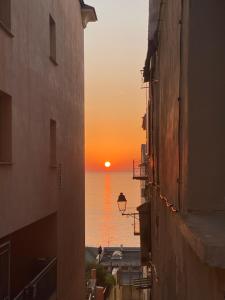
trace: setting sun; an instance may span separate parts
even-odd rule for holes
[[[107,160],[104,164],[106,168],[109,168],[111,165],[112,164],[108,161]]]

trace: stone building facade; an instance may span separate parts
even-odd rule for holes
[[[84,299],[84,157],[84,42],[83,29],[89,21],[96,21],[95,9],[77,0],[36,1],[24,0],[20,1],[0,0],[0,169],[0,300],[19,299],[47,299],[51,296],[60,300]]]
[[[205,0],[207,1],[176,0],[168,1],[150,0],[148,52],[144,70],[144,80],[149,87],[149,99],[147,109],[147,139],[146,188],[145,197],[150,206],[150,215],[147,216],[151,233],[149,237],[142,237],[150,240],[148,251],[149,260],[145,264],[151,268],[152,279],[151,300],[197,300],[201,299],[212,300],[223,300],[225,296],[225,158],[225,147],[224,136],[225,120],[224,116],[225,108],[225,86],[224,82],[225,72],[225,2],[219,1]]]

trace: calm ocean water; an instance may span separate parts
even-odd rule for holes
[[[123,192],[126,196],[128,202],[127,207],[127,212],[133,212],[138,205],[140,205],[140,182],[132,180],[132,174],[128,172],[86,172],[86,207],[85,211],[86,217],[86,246],[119,246],[122,244],[125,246],[139,246],[139,236],[134,236],[134,223],[133,218],[122,216],[118,210],[117,199],[120,192]]]

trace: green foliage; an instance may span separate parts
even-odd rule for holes
[[[87,265],[86,263],[86,280],[89,280],[91,277],[91,271],[92,269],[96,269],[97,285],[109,288],[116,284],[115,279],[112,275],[113,274],[107,273],[107,272],[101,264],[92,263],[88,263]]]
[[[108,273],[105,278],[105,280],[106,286],[110,288],[114,286],[115,284],[116,286],[116,281],[113,275]]]

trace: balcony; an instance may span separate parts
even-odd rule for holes
[[[147,167],[145,162],[139,162],[133,161],[133,179],[136,180],[146,180],[148,179],[147,172]]]
[[[13,299],[16,300],[31,300],[29,299],[36,300],[55,300],[56,298],[57,276],[57,258],[53,258],[47,265],[22,291]]]
[[[10,300],[9,299],[9,298],[10,290],[9,292],[10,286],[9,280],[10,278],[10,243],[8,242],[5,243],[0,245],[0,299]]]
[[[137,279],[133,281],[133,286],[137,289],[141,289],[141,290],[145,289],[149,289],[152,288],[152,278],[150,277],[146,277],[148,278],[143,278]]]

